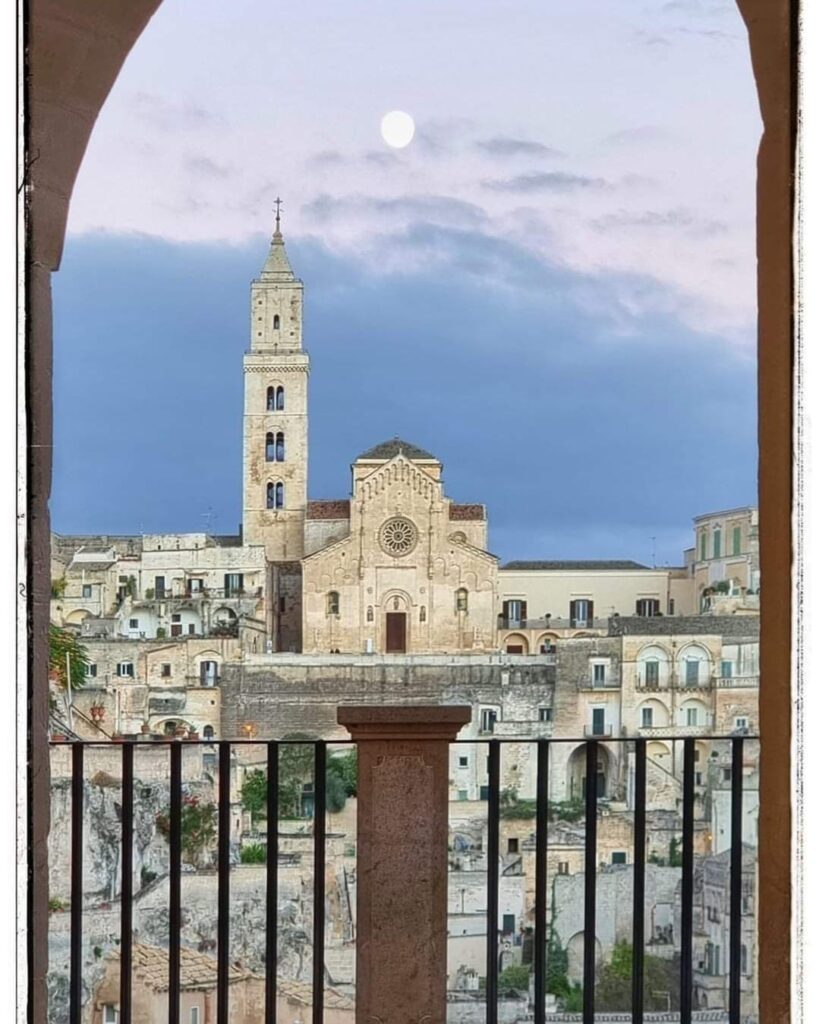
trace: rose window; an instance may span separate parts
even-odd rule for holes
[[[415,548],[418,538],[417,530],[414,524],[408,519],[401,517],[396,517],[386,521],[382,526],[380,532],[380,544],[384,551],[392,556],[399,557],[407,555]]]

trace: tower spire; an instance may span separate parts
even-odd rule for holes
[[[278,196],[274,202],[276,208],[275,217],[275,226],[274,239],[281,240],[280,219],[280,211],[283,204],[282,200]]]
[[[270,249],[261,276],[263,280],[296,281],[288,259],[281,230],[281,209],[284,204],[279,196],[274,200],[275,214],[275,229],[271,240]]]

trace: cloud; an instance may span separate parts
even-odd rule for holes
[[[476,141],[474,145],[478,149],[492,156],[501,157],[532,156],[559,157],[565,155],[557,150],[538,142],[509,137],[498,136],[492,138]]]
[[[322,150],[307,158],[306,163],[319,167],[332,166],[337,166],[346,162],[344,156],[338,150]]]
[[[712,236],[724,233],[728,230],[727,222],[701,218],[686,208],[676,208],[664,211],[649,210],[637,212],[622,210],[593,219],[589,222],[595,229],[602,232],[632,227],[653,229],[660,228],[682,229],[701,236]]]
[[[485,211],[476,204],[448,196],[430,195],[407,195],[388,198],[360,195],[352,195],[336,197],[324,194],[304,205],[301,209],[306,218],[317,225],[324,224],[331,220],[350,216],[361,217],[382,217],[386,215],[414,222],[423,221],[475,226],[485,222],[487,218]]]
[[[521,193],[544,192],[565,192],[581,189],[597,189],[609,187],[604,179],[594,178],[563,172],[541,172],[519,175],[509,179],[491,180],[482,181],[483,186],[496,191]]]
[[[223,122],[223,118],[218,114],[204,108],[188,100],[177,102],[171,102],[157,95],[144,92],[136,92],[129,98],[129,105],[134,115],[139,119],[163,132],[174,132],[200,129]]]
[[[617,146],[639,145],[665,141],[673,137],[669,131],[657,125],[642,125],[628,128],[611,133],[604,138],[604,143]]]
[[[671,41],[667,36],[642,30],[638,30],[633,33],[633,38],[635,42],[643,46],[653,49],[661,49],[671,45]]]
[[[185,169],[192,175],[203,178],[216,179],[225,179],[231,177],[235,174],[235,170],[230,164],[220,164],[203,155],[190,155],[184,158]]]
[[[685,328],[673,315],[648,311],[632,316],[632,338],[621,340],[617,297],[625,282],[613,275],[583,275],[536,260],[521,247],[481,233],[416,227],[410,244],[432,246],[450,256],[445,275],[437,264],[393,275],[306,240],[290,239],[288,255],[306,287],[307,343],[310,350],[310,493],[343,496],[349,492],[349,463],[356,453],[396,432],[435,453],[446,465],[447,493],[455,500],[487,503],[491,549],[501,557],[650,557],[650,537],[657,537],[657,562],[679,563],[681,546],[688,545],[692,515],[755,501],[755,370],[712,335]],[[243,246],[170,244],[151,237],[70,236],[55,287],[55,461],[52,509],[54,529],[65,533],[197,530],[209,505],[222,532],[235,529],[241,515],[242,356],[246,343],[247,283],[259,271],[268,243],[262,236]],[[510,436],[530,453],[530,471],[523,474],[509,454]],[[645,293],[661,305],[662,286],[644,278]],[[513,294],[499,284],[493,267],[520,286]],[[203,415],[207,422],[207,445],[202,443]]]
[[[715,29],[698,29],[687,27],[678,27],[674,30],[680,34],[701,36],[707,38],[718,41],[737,41],[741,39],[737,34]]]
[[[401,159],[397,153],[389,151],[372,150],[367,152],[363,155],[363,160],[367,163],[386,168],[392,168],[400,163]]]

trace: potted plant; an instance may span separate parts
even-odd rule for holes
[[[95,724],[99,724],[105,717],[105,707],[100,704],[95,704],[90,707],[90,717]]]
[[[115,731],[112,735],[112,741],[121,743],[125,742],[125,738],[120,731]]]
[[[197,730],[193,729],[188,732],[186,738],[191,741],[199,741],[199,734]]]
[[[149,723],[147,721],[143,721],[141,728],[141,733],[144,735],[148,735],[151,731]]]

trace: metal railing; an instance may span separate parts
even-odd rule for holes
[[[180,1024],[181,990],[183,749],[198,746],[218,750],[216,1022],[224,1024],[229,1020],[230,922],[231,754],[237,747],[266,747],[267,789],[264,1002],[263,1024],[276,1024],[279,837],[279,761],[281,748],[296,745],[313,747],[313,909],[312,1024],[323,1024],[325,988],[325,878],[327,741],[182,740],[170,739],[145,743],[121,743],[121,875],[119,1024],[133,1024],[134,900],[133,872],[135,797],[139,789],[134,772],[134,749],[167,747],[169,763],[168,1023]],[[597,778],[600,746],[596,739],[536,739],[523,737],[460,740],[453,746],[488,745],[486,989],[486,1024],[498,1024],[500,945],[502,937],[499,921],[501,786],[501,749],[507,743],[531,743],[535,748],[535,869],[533,927],[534,1024],[546,1024],[547,962],[550,899],[548,877],[550,798],[550,763],[553,744],[577,746],[587,781]],[[643,738],[608,738],[607,743],[628,744],[633,757],[633,845],[631,1015],[617,1014],[618,1019],[644,1024],[645,967],[646,827],[647,741]],[[83,1017],[83,859],[86,750],[111,744],[59,740],[51,745],[71,749],[71,815],[69,1024],[81,1024]],[[694,929],[695,739],[671,734],[683,744],[679,996],[679,1024],[690,1024],[694,1018]],[[727,1024],[741,1024],[741,968],[743,893],[742,827],[744,750],[751,736],[708,736],[709,740],[730,743],[731,787],[728,989]],[[584,826],[583,935],[597,935],[598,813],[602,797],[596,785],[585,785],[582,797]],[[596,941],[586,941],[582,961],[582,1022],[594,1024],[597,965]],[[331,741],[333,749],[344,741]],[[370,884],[362,877],[358,886]]]

